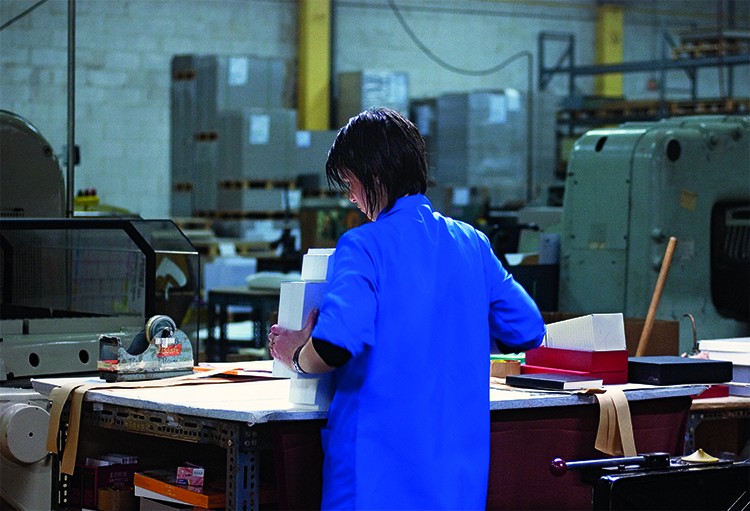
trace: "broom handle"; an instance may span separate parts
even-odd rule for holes
[[[647,348],[651,332],[660,300],[671,263],[677,241],[675,237],[670,237],[666,249],[665,254],[649,308],[636,352],[636,356],[643,356]]]

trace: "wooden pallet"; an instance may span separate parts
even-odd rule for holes
[[[174,71],[172,74],[173,80],[178,81],[184,81],[191,80],[195,79],[197,73],[195,69],[188,69],[186,70],[178,71]]]
[[[603,104],[595,113],[595,118],[610,118],[614,117],[631,118],[657,117],[660,115],[661,105],[658,100],[635,100],[631,101],[619,101]]]
[[[269,242],[262,242],[258,241],[254,242],[236,240],[231,242],[234,246],[236,255],[244,257],[272,257],[276,256],[276,252],[271,247]],[[221,242],[209,240],[202,240],[191,240],[196,250],[200,255],[203,262],[212,261],[222,255],[222,245],[227,244],[226,239]]]
[[[195,185],[191,182],[176,182],[178,183],[173,183],[172,187],[173,191],[178,192],[189,192],[193,191]]]
[[[712,98],[696,100],[675,100],[662,103],[658,100],[615,101],[606,103],[595,109],[565,110],[557,112],[557,120],[561,123],[576,121],[584,122],[588,121],[600,123],[607,120],[618,121],[626,121],[630,119],[660,118],[664,115],[675,116],[698,115],[724,115],[745,114],[750,112],[750,98]],[[666,111],[661,111],[663,106]]]
[[[287,218],[296,218],[297,212],[293,210],[287,214],[285,211],[247,211],[240,210],[236,211],[195,211],[193,216],[217,220],[282,220]]]
[[[672,55],[674,59],[678,59],[687,58],[694,59],[735,55],[744,54],[750,52],[750,45],[747,40],[728,38],[727,39],[709,40],[701,40],[691,41],[672,49]]]
[[[600,121],[604,119],[617,118],[621,118],[625,119],[632,118],[657,117],[660,115],[660,104],[658,100],[640,100],[636,101],[614,101],[602,104],[595,108],[589,108],[570,110],[558,111],[557,118],[559,122],[574,121]]]
[[[750,109],[750,99],[733,99],[725,98],[723,99],[710,99],[691,101],[678,101],[670,102],[669,107],[670,114],[675,116],[692,115],[719,114],[730,114],[747,113]]]
[[[197,142],[213,142],[218,140],[219,136],[218,132],[212,131],[205,132],[198,132],[193,135],[194,140]]]
[[[183,231],[193,231],[210,230],[212,227],[212,222],[208,219],[204,218],[184,217],[176,217],[172,218],[173,222]]]
[[[321,199],[332,198],[336,199],[347,198],[347,194],[338,190],[321,189],[317,190],[303,190],[302,197],[306,199]]]
[[[227,179],[219,181],[218,186],[221,189],[237,190],[248,189],[296,189],[296,184],[294,181],[286,180],[262,179]]]
[[[265,257],[274,255],[275,253],[272,249],[269,242],[264,242],[256,241],[252,242],[244,241],[237,241],[235,244],[235,249],[237,254],[243,256],[260,256]]]

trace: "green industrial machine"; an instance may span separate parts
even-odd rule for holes
[[[691,116],[640,123],[627,123],[615,128],[597,129],[588,132],[575,143],[569,159],[564,202],[561,247],[559,307],[561,311],[580,313],[621,312],[628,317],[646,317],[653,295],[668,239],[675,236],[677,244],[661,298],[656,318],[682,321],[686,314],[694,316],[699,339],[750,336],[750,116]],[[680,325],[680,352],[689,351],[693,344],[692,328]]]

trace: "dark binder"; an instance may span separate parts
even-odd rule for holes
[[[633,383],[639,383],[657,385],[698,384],[720,383],[732,381],[732,363],[727,361],[702,359],[674,356],[646,356],[644,357],[630,357],[628,361],[628,382]]]
[[[526,373],[528,374],[508,375],[505,380],[506,384],[512,386],[526,388],[544,390],[572,390],[601,387],[603,384],[603,379],[590,376],[586,376],[567,374],[541,373]]]

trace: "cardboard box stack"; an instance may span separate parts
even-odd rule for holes
[[[68,500],[70,504],[84,508],[102,509],[99,502],[100,491],[104,489],[121,490],[130,490],[133,486],[134,474],[138,467],[138,458],[125,454],[108,453],[95,458],[86,458],[84,463],[77,463],[69,487]]]
[[[732,379],[728,386],[730,395],[750,397],[750,337],[739,338],[704,340],[699,341],[699,351],[706,354],[710,360],[719,360],[732,362]]]
[[[301,280],[282,282],[280,288],[280,296],[278,318],[278,325],[288,328],[298,330],[304,327],[311,311],[320,306],[327,282],[327,275],[332,266],[335,248],[311,248],[303,257]],[[276,376],[291,378],[289,401],[296,404],[312,405],[318,409],[327,409],[330,402],[332,391],[332,382],[330,374],[318,375],[299,374],[274,360],[273,373]]]
[[[548,324],[545,339],[540,347],[526,352],[525,363],[521,365],[521,374],[539,373],[570,374],[602,379],[605,384],[623,384],[628,382],[628,353],[626,345],[623,316],[620,312],[610,314],[593,314]]]

